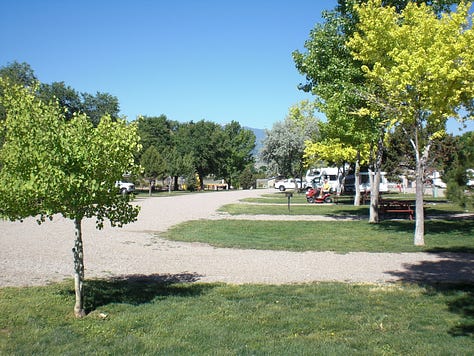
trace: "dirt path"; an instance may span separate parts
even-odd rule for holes
[[[399,280],[448,281],[474,281],[474,254],[455,254],[401,253],[397,254],[367,253],[336,254],[331,252],[300,252],[245,250],[216,248],[204,244],[167,241],[158,237],[159,233],[178,223],[189,220],[229,218],[215,211],[219,207],[246,197],[254,197],[267,192],[259,190],[216,192],[170,197],[138,199],[141,211],[138,221],[121,229],[108,227],[100,231],[96,230],[92,220],[85,221],[83,229],[85,254],[86,278],[97,277],[143,275],[194,281],[238,283],[290,283],[319,281],[372,282],[387,282]],[[23,223],[0,221],[0,286],[15,286],[40,285],[72,277],[73,266],[72,251],[74,235],[72,222],[57,216],[52,222],[47,222],[39,226],[34,219],[27,219]],[[291,219],[309,219],[305,217],[291,216]],[[246,216],[248,220],[262,217]]]

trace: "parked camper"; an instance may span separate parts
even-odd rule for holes
[[[433,171],[432,176],[432,185],[436,187],[442,188],[446,188],[447,185],[446,184],[441,178],[441,174],[437,171]]]
[[[338,167],[327,167],[325,168],[321,168],[308,170],[306,176],[306,188],[314,188],[322,186],[325,180],[327,180],[331,188],[331,191],[336,192],[341,183],[342,176]]]
[[[360,179],[359,186],[361,192],[366,192],[370,191],[370,185],[369,172],[360,172]],[[345,177],[344,182],[344,191],[350,193],[355,192],[355,178],[354,174],[350,174]],[[383,193],[384,192],[388,192],[388,181],[385,176],[387,172],[381,172],[381,175],[379,187],[379,192]]]

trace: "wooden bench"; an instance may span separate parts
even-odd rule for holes
[[[391,200],[381,200],[379,203],[379,211],[380,215],[393,214],[407,214],[409,219],[413,221],[414,214],[415,212],[412,205],[409,201]]]

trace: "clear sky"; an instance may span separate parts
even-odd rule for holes
[[[284,119],[290,106],[312,96],[298,90],[297,85],[305,79],[295,69],[291,54],[296,49],[303,50],[310,31],[321,18],[322,10],[335,8],[336,0],[321,1],[311,0],[132,0],[1,0],[0,7],[2,18],[0,25],[0,67],[15,61],[29,63],[42,83],[61,81],[80,92],[107,92],[118,98],[122,115],[133,121],[138,115],[154,116],[164,114],[170,119],[183,122],[203,119],[223,124],[235,120],[244,126],[270,129],[274,123]]]

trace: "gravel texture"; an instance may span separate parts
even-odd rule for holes
[[[222,205],[235,202],[246,197],[253,197],[268,192],[264,190],[248,190],[244,191],[213,192],[170,197],[140,198],[136,200],[141,209],[138,221],[121,228],[106,227],[102,230],[96,230],[94,220],[85,220],[83,226],[86,278],[101,277],[142,277],[184,281],[282,284],[321,281],[334,281],[368,283],[384,283],[402,280],[426,283],[444,281],[465,281],[474,282],[474,255],[466,253],[357,253],[340,254],[329,252],[295,252],[215,248],[205,244],[168,241],[160,238],[159,233],[180,222],[199,219],[225,219],[231,217],[215,211]],[[52,220],[38,226],[35,219],[27,219],[23,222],[0,221],[0,286],[20,286],[41,285],[73,277],[73,258],[71,250],[74,244],[74,229],[72,221],[57,216]],[[244,216],[231,218],[294,220],[321,220],[321,217],[292,216]]]

